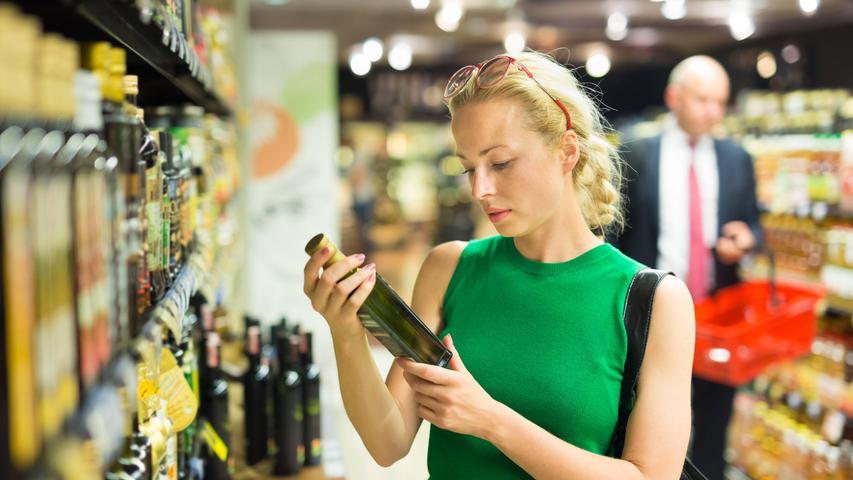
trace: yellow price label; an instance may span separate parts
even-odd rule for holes
[[[213,452],[221,461],[225,462],[228,456],[228,448],[211,424],[207,420],[203,420],[202,435],[203,438]]]

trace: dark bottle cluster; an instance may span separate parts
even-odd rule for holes
[[[274,475],[292,475],[298,473],[302,466],[320,465],[322,450],[320,424],[320,379],[319,368],[313,363],[312,334],[308,332],[300,332],[297,325],[290,329],[284,320],[270,327],[267,344],[263,343],[260,321],[246,317],[246,350],[249,360],[249,370],[244,378],[246,450],[247,464],[253,465],[272,457]]]

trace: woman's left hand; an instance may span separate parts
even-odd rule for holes
[[[497,404],[466,369],[449,333],[444,337],[443,342],[453,355],[449,363],[449,369],[400,358],[395,361],[404,371],[404,378],[415,393],[415,398],[418,403],[418,415],[427,421],[443,429],[484,438],[494,422]]]

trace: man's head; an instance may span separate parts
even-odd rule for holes
[[[710,132],[723,118],[729,95],[729,81],[727,73],[717,61],[707,56],[692,56],[680,62],[673,70],[670,75],[664,98],[668,108],[675,116],[679,125],[693,141]]]

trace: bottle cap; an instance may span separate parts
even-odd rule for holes
[[[321,233],[315,236],[306,244],[305,251],[309,256],[313,256],[318,251],[326,247],[328,247],[332,252],[332,256],[324,265],[324,269],[346,257],[339,251],[337,247],[328,237]]]
[[[253,355],[256,355],[260,353],[260,326],[250,326],[247,331],[248,339],[248,352]]]

